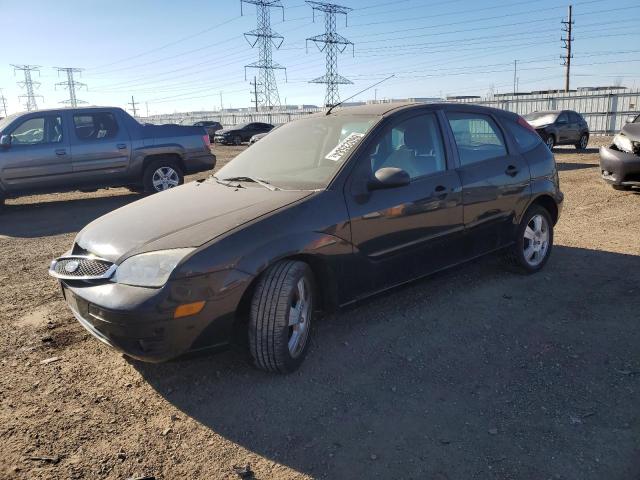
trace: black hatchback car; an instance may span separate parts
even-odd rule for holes
[[[576,149],[583,150],[587,148],[590,133],[587,123],[581,115],[574,111],[570,110],[563,110],[559,111],[543,111],[531,113],[523,116],[535,129],[551,151],[557,145],[574,145]]]
[[[217,131],[215,136],[214,141],[223,144],[228,144],[239,145],[250,140],[253,135],[270,132],[275,127],[272,125],[267,123],[257,122],[253,122],[235,126]]]
[[[544,266],[552,250],[554,229],[563,203],[554,156],[527,122],[513,113],[477,106],[449,104],[383,104],[341,109],[328,115],[320,114],[285,124],[242,153],[208,180],[190,183],[128,205],[92,222],[78,234],[70,250],[52,263],[49,273],[60,280],[64,297],[77,320],[98,339],[140,360],[164,361],[192,351],[245,339],[256,366],[273,372],[292,372],[305,358],[316,310],[327,311],[499,249],[524,272],[536,272]]]

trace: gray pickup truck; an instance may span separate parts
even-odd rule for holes
[[[211,151],[209,137],[202,127],[142,124],[119,108],[92,108],[45,110],[11,115],[0,121],[0,206],[8,198],[27,194],[74,190],[92,190],[103,187],[124,186],[152,193],[162,191],[183,183],[184,175],[212,169],[217,161]]]

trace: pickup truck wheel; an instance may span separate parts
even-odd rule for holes
[[[304,359],[308,348],[310,331],[314,311],[315,285],[312,271],[305,262],[286,260],[277,263],[267,270],[260,279],[254,292],[250,308],[249,329],[248,333],[250,352],[256,366],[267,371],[281,373],[288,373],[297,369]]]
[[[180,168],[174,160],[157,160],[148,165],[143,174],[143,181],[145,192],[150,193],[156,193],[173,188],[184,183],[184,176]]]
[[[507,259],[510,264],[518,268],[522,273],[533,273],[542,269],[546,263],[550,255],[553,245],[553,224],[550,214],[546,209],[539,205],[533,204],[525,213],[517,229],[515,243],[507,252]]]
[[[575,148],[578,150],[584,150],[586,149],[588,145],[589,137],[587,134],[583,134],[580,138],[578,142],[578,143],[575,144]]]

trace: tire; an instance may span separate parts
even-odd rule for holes
[[[233,144],[237,146],[240,146],[242,143],[242,138],[238,135],[236,135],[233,139]]]
[[[542,206],[534,204],[524,214],[516,232],[516,241],[510,248],[507,253],[507,258],[510,264],[518,268],[521,272],[529,274],[534,273],[542,269],[548,260],[553,247],[553,224],[550,213]],[[533,245],[532,242],[541,242]]]
[[[250,352],[254,363],[258,368],[271,372],[282,373],[290,373],[297,369],[305,358],[308,349],[314,311],[315,283],[311,269],[305,262],[286,260],[277,263],[268,269],[259,280],[253,295],[250,308],[248,332]],[[302,303],[300,298],[307,298]]]
[[[152,162],[145,168],[143,175],[143,185],[145,193],[157,193],[175,187],[184,183],[184,175],[181,168],[175,160],[168,158],[166,159],[159,159]],[[167,177],[167,182],[162,180]]]
[[[582,134],[578,142],[578,143],[575,144],[575,148],[578,150],[586,150],[588,143],[589,138],[588,134]]]
[[[545,140],[545,143],[551,152],[553,149],[555,145],[555,137],[552,135],[548,135]]]
[[[612,187],[614,190],[621,191],[628,191],[632,190],[632,186],[626,185],[612,185]]]

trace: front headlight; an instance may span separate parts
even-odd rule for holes
[[[194,250],[193,248],[182,248],[177,249],[157,251],[136,255],[128,258],[121,264],[117,268],[111,280],[115,282],[128,285],[146,287],[161,287],[166,283],[170,275],[177,265],[183,258]]]
[[[626,136],[621,134],[618,134],[614,136],[613,142],[619,150],[630,153],[633,153],[634,146],[632,141]]]

